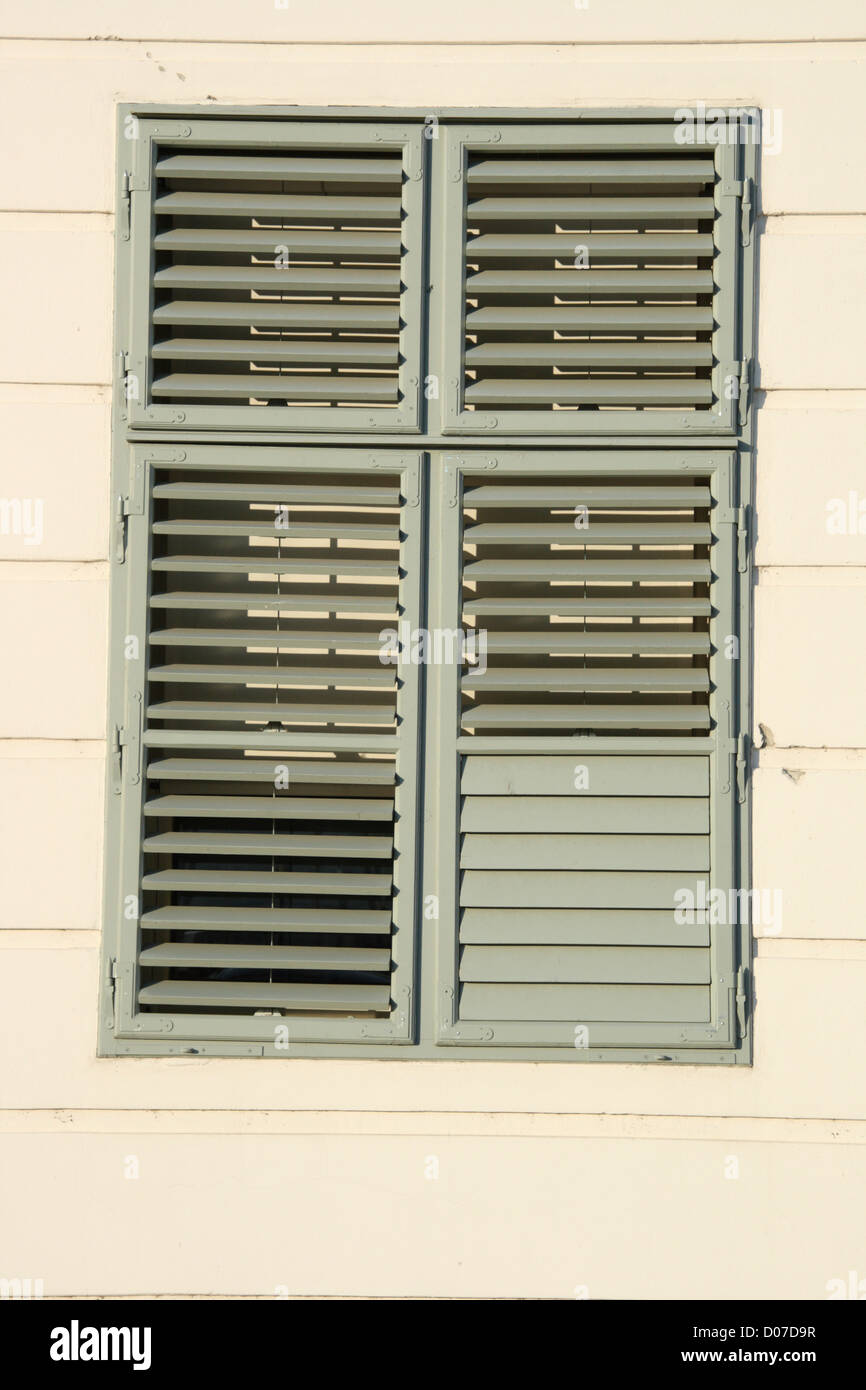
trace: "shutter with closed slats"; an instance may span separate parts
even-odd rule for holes
[[[421,202],[420,133],[362,123],[326,127],[302,122],[194,121],[180,127],[142,122],[138,140],[130,142],[131,340],[127,346],[127,401],[131,425],[322,430],[404,430],[416,428],[419,378]]]
[[[384,662],[382,633],[417,613],[418,459],[394,459],[386,468],[347,452],[315,462],[282,450],[191,448],[161,463],[157,449],[142,480],[143,514],[131,517],[126,563],[143,571],[129,576],[132,594],[149,593],[146,616],[129,610],[130,632],[145,624],[144,663],[127,663],[128,700],[144,711],[139,734],[122,742],[123,759],[140,749],[141,777],[119,783],[126,798],[126,839],[118,891],[140,905],[140,922],[129,924],[121,956],[121,1025],[136,1036],[158,1035],[169,1024],[172,1039],[274,1041],[276,1025],[300,1042],[406,1038],[412,943],[417,671]]]
[[[441,511],[443,594],[439,621],[464,633],[463,660],[441,668],[443,803],[440,843],[453,843],[453,896],[444,889],[446,923],[440,935],[440,1043],[586,1048],[586,1055],[645,1047],[731,1048],[734,1044],[735,923],[707,915],[711,891],[734,885],[732,744],[735,527],[732,455],[691,457],[662,453],[445,457]]]
[[[682,143],[683,127],[661,120],[561,126],[504,126],[494,131],[465,127],[448,131],[446,265],[447,320],[445,358],[447,428],[457,431],[497,429],[522,433],[661,433],[734,431],[733,393],[739,389],[734,294],[739,246],[735,181],[736,139],[714,145]]]

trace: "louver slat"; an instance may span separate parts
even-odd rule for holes
[[[393,295],[399,288],[399,271],[397,267],[386,270],[360,268],[315,268],[283,269],[270,266],[238,267],[176,265],[156,273],[154,283],[157,290],[179,288],[212,291],[243,289],[290,295],[315,292],[330,294],[373,293],[380,295]]]
[[[186,191],[165,193],[155,199],[154,208],[157,215],[217,218],[241,218],[248,220],[264,217],[289,220],[293,218],[320,220],[329,223],[345,219],[397,223],[401,212],[400,196],[386,197],[294,195],[259,192],[246,194]]]
[[[194,179],[243,181],[264,180],[334,183],[391,184],[400,177],[401,167],[399,160],[391,160],[326,156],[311,158],[258,157],[247,154],[242,156],[184,155],[164,158],[157,162],[156,174],[165,179]]]
[[[503,197],[489,196],[470,199],[468,206],[468,223],[497,221],[516,222],[555,221],[559,216],[577,217],[599,221],[633,223],[640,227],[645,223],[693,222],[698,219],[711,219],[715,210],[712,196],[686,197],[675,196],[637,197],[608,197],[603,195],[579,198],[563,196],[554,199],[534,197]]]
[[[447,317],[446,366],[457,387],[445,399],[448,432],[494,429],[519,433],[676,433],[691,429],[732,432],[735,427],[729,378],[737,370],[734,320],[730,310],[738,238],[732,222],[736,174],[732,146],[684,148],[664,122],[639,121],[594,127],[516,126],[503,129],[496,153],[467,126],[454,133],[448,148],[448,226],[450,311]]]
[[[161,834],[144,838],[144,852],[159,853],[182,853],[220,855],[249,855],[322,857],[330,859],[367,858],[391,858],[392,844],[390,838],[378,838],[362,835],[355,838],[347,836],[275,834],[211,834],[198,832],[190,834]]]
[[[399,354],[396,343],[339,341],[307,339],[286,341],[263,338],[255,347],[256,361],[296,366],[311,363],[341,367],[356,366],[382,367],[396,366]],[[179,362],[191,360],[205,364],[215,362],[243,362],[248,360],[251,350],[245,340],[201,339],[179,339],[171,338],[157,344],[152,352],[155,359],[167,358]],[[165,392],[165,380],[161,380],[161,389]]]
[[[420,379],[422,194],[419,178],[422,131],[352,122],[344,126],[298,125],[295,138],[285,124],[192,122],[182,149],[160,141],[167,133],[145,121],[140,147],[131,152],[142,166],[132,175],[131,230],[137,269],[135,335],[127,366],[134,388],[128,392],[128,413],[132,426],[405,431],[416,428]],[[139,283],[146,265],[149,288]]]
[[[145,816],[170,816],[254,818],[290,819],[389,820],[393,817],[394,802],[388,799],[301,798],[297,797],[277,799],[252,796],[189,796],[158,796],[145,804]]]
[[[300,330],[305,327],[324,330],[381,333],[394,333],[398,325],[399,310],[396,305],[362,304],[333,304],[260,301],[242,303],[173,300],[155,309],[153,317],[155,325],[178,324],[199,328],[224,327]],[[256,344],[254,339],[246,337],[249,358],[256,360]]]
[[[626,259],[640,262],[713,254],[713,240],[710,234],[688,234],[666,235],[662,233],[646,234],[587,233],[581,242],[591,260]],[[574,236],[566,233],[540,234],[506,234],[484,233],[469,240],[466,247],[467,258],[470,262],[478,259],[551,258],[571,260],[574,256]],[[711,205],[702,210],[707,215],[712,215]],[[624,215],[635,216],[633,210],[623,210]],[[585,211],[590,212],[594,206],[590,202]],[[506,272],[513,278],[518,272]],[[557,272],[544,272],[553,276]],[[473,207],[471,215],[476,215]]]
[[[281,931],[304,934],[339,933],[387,935],[391,924],[390,911],[364,911],[329,908],[286,909],[249,907],[237,908],[176,906],[156,909],[143,915],[141,925],[146,931],[195,930],[239,932]]]
[[[627,368],[644,367],[648,369],[709,367],[713,361],[711,344],[684,341],[652,342],[643,339],[632,343],[625,343],[600,340],[591,342],[557,341],[553,343],[491,341],[467,349],[465,357],[467,368],[473,370],[482,366],[501,367],[541,367],[548,366],[597,368]],[[476,394],[487,382],[471,388]],[[549,383],[534,383],[543,386]]]
[[[549,290],[560,292],[575,291],[579,294],[592,291],[619,294],[633,293],[638,296],[707,293],[713,289],[712,271],[679,269],[665,270],[650,269],[633,271],[613,269],[599,270],[562,269],[558,270],[485,270],[467,276],[467,289],[470,297],[480,294],[526,295]],[[190,282],[176,276],[168,282],[185,286]]]
[[[669,705],[654,703],[631,703],[620,706],[614,705],[550,704],[543,705],[505,704],[478,704],[462,715],[463,729],[475,732],[512,730],[517,727],[532,732],[558,730],[583,733],[598,730],[634,731],[640,733],[661,730],[707,730],[711,727],[708,712],[697,707]]]
[[[208,1009],[217,1013],[227,1010],[273,1009],[287,1013],[331,1011],[342,1014],[380,1012],[388,1008],[389,995],[388,986],[338,985],[299,983],[288,984],[268,982],[256,983],[212,981],[172,980],[147,986],[140,992],[141,1003],[163,1009],[191,1008]]]
[[[157,251],[205,251],[219,254],[263,251],[271,254],[274,240],[273,232],[265,229],[217,229],[192,227],[163,232],[155,237],[154,244]],[[385,253],[396,256],[400,248],[400,237],[398,232],[344,231],[323,231],[312,229],[300,228],[285,233],[285,243],[288,253],[334,253],[338,255],[356,254],[362,257],[369,253]]]
[[[461,1016],[467,1019],[545,1022],[584,1020],[574,1027],[589,1025],[588,1035],[593,1036],[592,1025],[618,1018],[636,1023],[665,1022],[699,1023],[709,1021],[709,988],[681,985],[661,986],[626,984],[589,986],[522,983],[518,985],[502,984],[464,985],[461,994]]]
[[[404,578],[409,562],[404,479],[390,470],[343,470],[339,463],[312,475],[306,464],[276,474],[256,469],[254,448],[241,469],[164,467],[151,486],[152,513],[141,519],[151,537],[147,674],[142,741],[147,753],[142,804],[141,942],[137,952],[137,999],[145,1029],[149,1011],[170,1011],[176,1027],[200,1028],[203,1010],[222,1036],[243,1032],[262,1011],[292,1015],[294,1028],[310,1038],[354,1036],[356,1014],[387,1030],[393,1012],[393,929],[398,857],[411,866],[412,842],[397,835],[401,815],[411,830],[411,802],[402,789],[412,770],[400,765],[403,722],[412,727],[416,676],[383,657],[382,624],[397,623],[415,602]],[[342,557],[361,545],[368,566],[357,578]],[[175,567],[178,557],[198,565],[193,577]],[[284,564],[298,556],[293,576],[286,582]],[[167,606],[174,626],[162,627]],[[171,756],[158,751],[170,740]]]
[[[470,186],[477,184],[512,186],[562,184],[570,187],[577,183],[639,183],[643,185],[700,183],[705,184],[713,180],[714,168],[712,158],[697,160],[690,158],[656,161],[636,161],[629,158],[572,160],[511,159],[505,157],[495,160],[479,160],[470,165],[468,179]]]
[[[139,956],[141,964],[153,967],[265,969],[388,971],[390,964],[389,951],[324,947],[224,945],[220,943],[207,945],[192,944],[161,945],[145,949]]]
[[[594,380],[579,382],[529,382],[507,379],[485,383],[467,389],[466,400],[472,403],[496,405],[512,402],[531,405],[547,402],[563,406],[583,401],[621,406],[642,405],[681,405],[708,404],[712,398],[710,383],[689,381],[624,381],[598,382]]]
[[[267,893],[340,894],[367,896],[378,898],[390,896],[392,885],[390,875],[334,873],[242,870],[234,871],[189,869],[172,871],[168,870],[145,874],[142,883],[145,889],[212,892],[221,894],[236,893]]]

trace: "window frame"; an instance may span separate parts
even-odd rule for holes
[[[206,418],[156,421],[127,408],[123,373],[135,369],[130,344],[131,246],[121,233],[126,210],[143,204],[135,189],[126,200],[126,127],[131,116],[159,127],[241,120],[249,131],[254,121],[318,122],[330,130],[335,122],[373,122],[391,135],[402,122],[421,132],[421,164],[428,174],[442,173],[444,160],[431,158],[432,135],[443,142],[458,124],[473,132],[483,125],[568,126],[587,120],[629,121],[674,119],[676,110],[651,107],[520,109],[473,108],[217,107],[131,103],[118,105],[117,220],[115,286],[115,365],[112,407],[112,556],[124,525],[135,531],[145,467],[180,448],[236,444],[314,446],[317,458],[338,451],[341,469],[353,447],[384,461],[408,447],[422,455],[419,521],[431,540],[419,581],[422,622],[433,622],[442,575],[436,543],[445,493],[437,471],[445,469],[445,451],[478,456],[480,451],[544,448],[550,461],[565,450],[612,449],[639,456],[639,449],[675,450],[685,465],[707,449],[734,450],[737,499],[743,521],[750,522],[754,488],[754,414],[748,394],[732,405],[732,433],[704,429],[638,433],[612,427],[606,418],[604,434],[546,434],[535,419],[526,433],[509,428],[457,436],[449,431],[447,394],[428,400],[419,379],[417,429],[411,438],[391,425],[374,438],[361,427],[350,428],[342,409],[340,433],[318,422],[299,428],[250,428],[247,410],[231,429]],[[127,1010],[123,1037],[115,1031],[114,998],[122,999],[128,984],[117,948],[118,923],[106,905],[102,943],[98,1047],[99,1056],[160,1056],[192,1052],[213,1056],[331,1057],[418,1060],[639,1062],[657,1060],[637,1048],[573,1049],[522,1044],[481,1048],[453,1041],[443,1048],[436,1040],[438,922],[426,919],[424,906],[441,872],[439,812],[429,798],[429,784],[438,777],[439,734],[432,680],[431,697],[417,731],[420,778],[415,806],[424,822],[412,892],[418,909],[414,965],[407,980],[413,991],[403,1047],[388,1039],[299,1043],[285,1052],[257,1039],[203,1038],[199,1027],[185,1036],[142,1033]],[[447,248],[434,242],[445,221],[446,191],[442,177],[425,178],[425,224],[418,338],[425,348],[418,365],[429,373],[445,362],[443,262]],[[757,194],[753,190],[748,223],[742,202],[732,230],[740,243],[740,273],[735,304],[741,371],[748,392],[754,340]],[[752,1028],[750,1014],[751,932],[748,921],[739,930],[739,959],[746,972],[744,998],[735,1002],[742,1017],[737,1045],[720,1049],[683,1046],[666,1049],[664,1059],[676,1063],[752,1064]],[[735,602],[740,634],[740,658],[733,676],[739,717],[731,737],[750,728],[752,584],[748,545],[743,532],[744,567],[740,568]],[[119,834],[112,780],[111,736],[127,711],[127,691],[110,681],[105,860],[106,904],[118,901],[116,839]],[[739,865],[735,883],[747,892],[751,881],[749,743],[746,737],[741,792],[734,800],[734,827]],[[111,663],[126,632],[130,566],[111,561]],[[739,144],[739,180],[757,187],[758,153],[755,143]],[[760,113],[731,103],[744,121],[754,121]],[[124,499],[132,504],[124,522]]]

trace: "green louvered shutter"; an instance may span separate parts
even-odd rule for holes
[[[117,341],[105,990],[100,1039],[103,1052],[459,1057],[651,1061],[746,1061],[748,932],[736,890],[747,876],[745,701],[739,623],[748,610],[749,403],[755,153],[748,111],[685,133],[680,113],[421,117],[262,111],[127,116],[118,160]]]
[[[666,118],[602,120],[552,125],[450,126],[446,134],[444,268],[444,358],[446,430],[456,433],[490,432],[561,435],[734,433],[741,374],[737,293],[744,206],[742,183],[736,180],[739,157],[736,118],[720,143],[708,143],[717,136]]]
[[[123,326],[120,348],[124,358],[128,420],[131,427],[354,431],[411,430],[417,427],[420,370],[422,205],[420,129],[373,123],[233,120],[169,122],[148,119],[131,126],[121,148],[122,227],[118,244]]]
[[[121,834],[110,850],[108,905],[114,933],[115,1016],[119,1050],[135,1050],[135,1039],[163,1039],[172,1051],[228,1043],[255,1052],[295,1043],[408,1040],[413,926],[418,669],[383,664],[380,632],[419,615],[419,458],[393,456],[384,464],[357,450],[318,452],[260,447],[166,449],[134,445],[127,538],[119,532],[115,561],[126,572],[125,604],[114,613],[115,807]]]
[[[437,529],[441,537],[438,625],[467,634],[467,660],[437,667],[440,928],[439,1043],[457,1046],[572,1048],[577,1056],[602,1056],[628,1049],[725,1049],[736,1045],[738,928],[734,921],[710,921],[711,892],[734,887],[736,639],[735,594],[737,563],[734,454],[631,453],[445,455],[439,460]]]

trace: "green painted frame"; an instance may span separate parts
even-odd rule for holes
[[[272,429],[274,411],[242,405],[205,404],[182,407],[151,400],[154,200],[154,166],[158,150],[184,151],[216,143],[226,147],[259,144],[272,152],[284,148],[312,151],[336,146],[347,151],[400,152],[403,169],[403,197],[399,387],[402,399],[397,410],[379,410],[362,407],[286,407],[287,419],[281,430],[321,432],[402,433],[418,431],[421,391],[424,206],[422,127],[393,126],[377,121],[348,122],[336,128],[333,122],[287,120],[238,121],[217,118],[174,121],[136,115],[132,109],[121,107],[117,172],[117,303],[116,348],[121,370],[135,377],[135,395],[120,402],[121,421],[132,430],[151,428],[176,432],[209,429],[222,431]]]
[[[122,387],[128,352],[131,272],[130,242],[123,239],[125,151],[124,129],[131,117],[157,124],[203,122],[210,137],[215,121],[238,118],[247,128],[256,121],[374,122],[388,132],[408,121],[421,127],[432,117],[441,125],[439,143],[456,122],[471,128],[508,123],[573,127],[576,121],[674,120],[675,108],[388,108],[260,106],[205,106],[137,102],[118,105],[119,151],[117,170],[118,224],[116,246],[112,504],[135,495],[146,459],[173,459],[188,443],[186,431],[195,429],[195,446],[217,445],[222,455],[230,444],[280,445],[309,446],[317,467],[338,453],[342,469],[348,458],[389,460],[401,456],[409,441],[394,430],[372,439],[363,426],[348,427],[328,439],[309,427],[291,432],[270,427],[253,429],[243,421],[229,431],[217,423],[130,421]],[[480,1050],[476,1043],[438,1045],[434,1028],[439,1006],[438,958],[442,925],[418,912],[414,957],[414,1042],[396,1048],[390,1038],[302,1043],[285,1052],[260,1039],[172,1037],[169,1030],[157,1035],[114,1036],[113,969],[118,969],[118,860],[121,832],[109,768],[106,812],[105,863],[106,905],[99,987],[98,1055],[160,1057],[193,1051],[208,1056],[334,1057],[371,1059],[644,1063],[660,1061],[657,1050],[636,1048],[583,1049],[512,1044]],[[443,581],[440,535],[444,492],[435,474],[443,460],[428,451],[490,452],[491,439],[448,437],[440,400],[421,400],[419,434],[412,437],[412,448],[428,452],[420,475],[423,530],[432,537],[425,570],[419,577],[423,613],[429,589],[434,613]],[[745,568],[734,580],[740,647],[731,734],[745,737],[744,775],[733,813],[738,885],[746,890],[751,884],[751,750],[748,736],[752,707],[752,580],[748,540],[744,546]],[[628,437],[605,424],[605,432],[584,441],[542,434],[536,419],[530,432],[495,431],[497,456],[536,447],[546,469],[565,450],[610,450],[627,461],[642,447],[674,450],[699,466],[703,451],[714,448],[710,434],[679,432]],[[415,793],[421,837],[416,897],[431,895],[440,887],[441,779],[450,780],[450,768],[436,765],[441,749],[435,681],[418,732],[421,779]],[[425,213],[436,256],[430,256],[422,277],[430,304],[422,303],[420,334],[427,333],[428,351],[421,370],[436,370],[444,355],[442,235],[446,197],[442,160],[432,161],[433,144],[421,149],[429,171]],[[739,302],[735,305],[740,352],[749,372],[755,335],[757,238],[754,231],[759,211],[758,148],[749,141],[739,149],[739,178],[755,182],[748,226],[741,206]],[[669,1047],[663,1058],[673,1064],[751,1065],[753,1053],[751,1005],[751,930],[746,920],[738,935],[739,960],[745,969],[743,1033],[737,1047]],[[750,529],[754,521],[755,413],[748,396],[741,400],[735,437],[715,444],[736,450],[737,500]],[[112,563],[111,652],[116,653],[128,626],[128,571]],[[116,662],[111,662],[108,735],[126,721],[125,688],[115,680]],[[588,754],[598,750],[587,739],[569,750]],[[758,110],[738,108],[744,120],[756,120]],[[149,447],[131,451],[130,441]],[[422,681],[421,710],[427,694]]]

